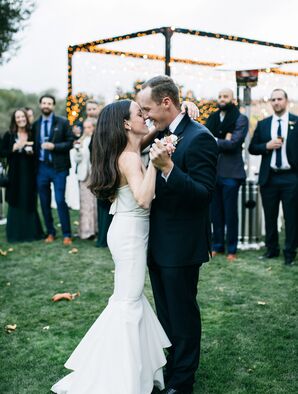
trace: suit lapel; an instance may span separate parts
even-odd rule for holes
[[[174,134],[178,136],[182,134],[183,133],[185,128],[190,121],[190,119],[187,113],[186,113],[183,118],[178,125],[175,131],[174,130]]]
[[[289,115],[288,128],[288,136],[290,132],[291,134],[293,130],[294,130],[295,126],[298,121],[297,117],[290,113]]]
[[[40,117],[37,124],[37,128],[36,137],[35,135],[36,140],[36,142],[35,140],[36,146],[40,146],[41,130],[42,118],[40,115]]]
[[[296,123],[298,122],[297,117],[296,118],[293,114],[289,113],[288,130],[287,138],[286,143],[286,149],[287,157],[289,157],[290,151],[292,147],[292,144],[296,145],[295,137],[293,140],[294,135],[296,135],[297,131],[297,127],[295,127]]]
[[[265,140],[270,141],[272,138],[271,134],[272,118],[274,117],[270,116],[267,120],[265,127]]]

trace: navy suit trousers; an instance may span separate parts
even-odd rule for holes
[[[213,228],[213,241],[212,250],[218,252],[225,252],[225,243],[226,245],[228,254],[235,254],[237,250],[238,236],[238,194],[241,181],[238,179],[219,177],[217,178],[216,189],[212,201],[211,209]],[[226,235],[226,243],[225,240],[225,233]]]

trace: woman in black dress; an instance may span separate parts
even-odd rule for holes
[[[6,192],[6,200],[8,204],[8,208],[6,232],[8,242],[21,242],[37,240],[43,238],[43,232],[37,209],[36,167],[36,161],[34,145],[27,114],[25,109],[21,108],[14,112],[11,119],[10,130],[5,133],[2,142],[2,156],[7,158],[9,181]]]

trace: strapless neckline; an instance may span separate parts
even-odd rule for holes
[[[128,184],[118,187],[117,192],[115,199],[112,204],[110,210],[110,214],[114,215],[116,214],[126,214],[130,216],[149,217],[150,210],[140,207],[136,201],[132,191]]]

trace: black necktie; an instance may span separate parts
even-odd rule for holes
[[[281,148],[280,148],[276,150],[276,166],[277,168],[281,168],[282,164],[282,155]],[[277,137],[282,137],[281,120],[282,119],[278,119],[279,125],[278,123]]]
[[[166,127],[162,133],[164,138],[165,137],[168,136],[172,134],[169,128],[170,127]]]

